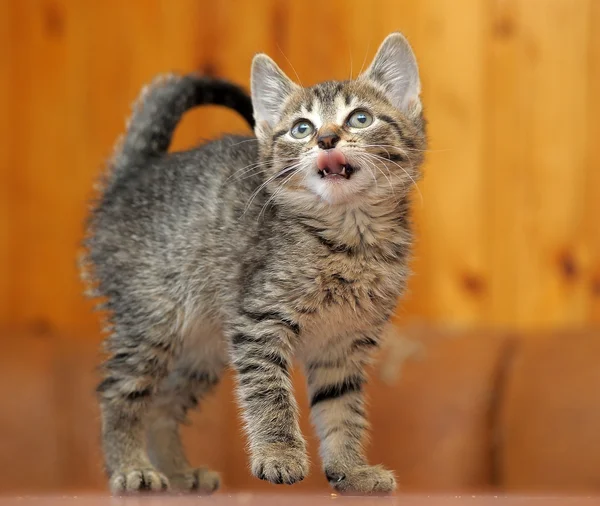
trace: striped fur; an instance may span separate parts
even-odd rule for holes
[[[84,273],[93,294],[101,297],[110,319],[105,377],[97,389],[102,411],[104,454],[113,492],[168,489],[214,491],[220,479],[212,470],[190,466],[179,437],[179,425],[214,387],[228,365],[237,372],[237,393],[248,438],[252,474],[273,483],[291,484],[302,480],[308,472],[305,440],[300,431],[289,372],[295,359],[304,366],[309,388],[312,419],[320,439],[323,471],[333,487],[342,492],[391,492],[396,485],[392,472],[366,462],[363,445],[368,427],[363,389],[367,379],[365,369],[378,345],[381,334],[407,282],[411,238],[409,193],[418,176],[426,144],[414,56],[403,36],[395,34],[387,38],[370,68],[355,81],[322,83],[307,89],[292,83],[267,56],[259,55],[253,63],[252,86],[256,137],[227,136],[187,152],[164,154],[173,130],[184,110],[207,100],[197,80],[173,77],[158,82],[146,93],[113,160],[113,169],[90,218]],[[317,133],[300,141],[289,133],[299,117],[340,135],[338,145],[354,168],[346,180],[330,183],[316,169]],[[344,119],[356,109],[371,111],[374,123],[363,131],[350,128]],[[236,102],[221,96],[220,102],[234,106],[240,99],[239,90],[231,86]]]

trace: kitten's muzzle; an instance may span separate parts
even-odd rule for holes
[[[322,150],[318,153],[317,160],[317,168],[321,177],[343,177],[349,179],[354,170],[347,162],[345,155],[338,149],[334,148],[332,149]]]

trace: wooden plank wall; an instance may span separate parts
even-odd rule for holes
[[[431,140],[425,178],[414,201],[419,233],[410,295],[399,310],[399,318],[463,324],[495,324],[521,328],[600,322],[600,153],[600,2],[593,0],[331,0],[327,2],[270,0],[201,1],[197,0],[141,0],[90,2],[63,0],[5,0],[0,3],[0,309],[0,323],[94,332],[99,328],[89,302],[83,300],[75,262],[85,211],[93,184],[123,127],[128,108],[141,86],[161,71],[202,69],[247,85],[251,57],[257,51],[269,52],[291,76],[297,72],[303,84],[357,74],[387,33],[400,29],[411,39],[420,62]],[[207,109],[191,113],[178,133],[176,148],[225,131],[244,131],[243,122],[230,111]]]

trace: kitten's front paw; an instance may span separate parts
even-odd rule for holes
[[[169,477],[171,488],[177,491],[188,492],[213,493],[220,487],[220,477],[218,473],[206,468],[195,468],[170,476]]]
[[[391,471],[387,470],[381,466],[375,466],[363,465],[345,471],[330,469],[324,471],[329,482],[335,489],[341,493],[374,494],[388,494],[392,492],[396,489],[396,483],[394,475]]]
[[[130,492],[161,491],[166,491],[169,487],[169,482],[166,476],[151,468],[143,469],[126,469],[113,472],[110,478],[110,489],[113,494],[117,495]]]
[[[291,447],[280,443],[275,444],[270,444],[253,450],[251,457],[251,467],[253,475],[258,478],[276,484],[285,484],[290,485],[303,480],[308,473],[309,465],[307,456],[303,444],[298,447]]]

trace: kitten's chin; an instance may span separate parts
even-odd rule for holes
[[[332,205],[344,204],[354,202],[361,198],[361,194],[365,188],[360,183],[359,178],[346,179],[345,177],[337,176],[331,177],[323,177],[312,178],[308,183],[309,190],[321,200]]]

